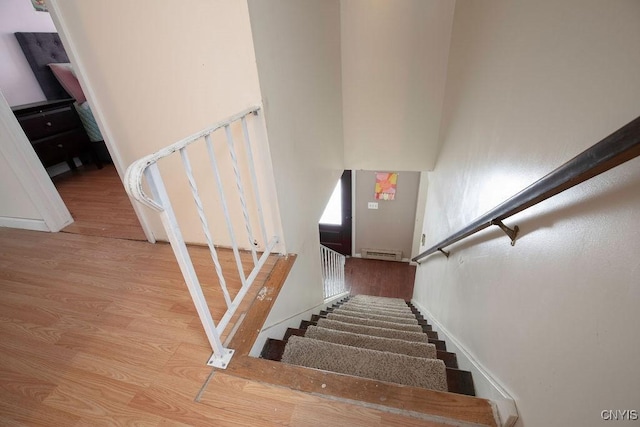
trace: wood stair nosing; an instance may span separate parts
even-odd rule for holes
[[[438,351],[438,359],[445,361],[448,390],[449,392],[468,395],[475,396],[472,377],[470,372],[461,370],[453,367],[448,366],[446,360],[441,359],[441,353]],[[261,358],[274,361],[280,361],[284,352],[287,341],[268,338],[260,355]]]

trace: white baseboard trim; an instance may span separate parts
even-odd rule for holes
[[[336,301],[343,298],[349,294],[348,291],[325,300],[322,304],[317,305],[264,328],[263,329],[258,336],[249,354],[252,357],[259,357],[267,338],[282,339],[288,327],[289,328],[297,328],[302,320],[309,320],[312,314],[317,314],[322,310],[331,305]]]
[[[519,417],[515,401],[507,391],[495,379],[487,369],[483,367],[455,337],[440,324],[430,311],[416,301],[412,299],[412,303],[432,324],[433,328],[440,335],[440,339],[446,340],[448,351],[456,352],[459,367],[472,373],[476,396],[490,400],[494,405],[494,409],[497,413],[501,427],[511,427],[515,424]]]
[[[37,231],[42,231],[49,232],[51,231],[46,224],[44,220],[25,219],[21,218],[5,217],[0,217],[0,227],[4,227],[22,229]]]

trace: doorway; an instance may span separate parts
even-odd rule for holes
[[[63,172],[64,163],[46,162],[48,170],[44,172],[44,165],[34,154],[33,144],[29,141],[9,108],[9,100],[14,107],[25,106],[43,97],[48,98],[39,81],[34,77],[35,71],[29,65],[24,53],[13,36],[13,32],[20,32],[26,29],[35,30],[34,34],[57,32],[62,35],[59,21],[47,12],[34,12],[30,3],[14,2],[4,6],[3,11],[11,15],[12,26],[5,26],[3,32],[12,44],[7,46],[16,65],[6,69],[9,77],[1,80],[14,96],[7,101],[3,98],[2,119],[11,123],[11,128],[21,130],[12,135],[18,149],[6,154],[13,164],[27,163],[22,167],[33,172],[20,177],[22,183],[32,199],[37,201],[38,210],[46,225],[30,229],[44,229],[96,236],[138,240],[150,240],[138,217],[137,210],[130,202],[118,173],[123,172],[122,163],[117,156],[102,169],[97,169],[94,163],[82,162],[73,172]],[[65,120],[73,116],[59,114],[54,117],[66,126],[71,122]],[[12,81],[12,86],[6,86],[7,79],[16,75],[27,77]],[[105,162],[112,147],[103,149],[101,159]],[[60,126],[60,137],[72,131]],[[75,125],[73,136],[77,136],[81,127]],[[70,58],[72,52],[65,43],[64,49]],[[53,128],[56,122],[52,120],[46,124]],[[75,222],[65,227],[70,222],[69,211]],[[45,135],[48,148],[49,138]],[[64,139],[59,144],[67,144]],[[24,154],[16,159],[16,154]]]
[[[352,170],[345,170],[337,184],[327,205],[319,223],[320,243],[325,246],[333,250],[346,256],[352,256]]]

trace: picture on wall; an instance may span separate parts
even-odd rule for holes
[[[376,172],[375,195],[375,200],[394,200],[396,195],[397,187],[397,183],[398,173],[388,172]]]
[[[47,12],[48,10],[44,0],[31,0],[31,2],[36,11],[40,11]]]

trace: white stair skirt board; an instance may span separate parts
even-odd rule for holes
[[[49,232],[51,231],[46,224],[44,220],[27,219],[20,218],[6,217],[0,217],[0,227],[4,227],[21,229],[37,231],[42,231]]]
[[[490,400],[494,404],[494,409],[497,413],[501,427],[511,427],[515,424],[519,417],[515,401],[507,391],[493,377],[490,372],[479,363],[461,343],[440,324],[430,311],[413,299],[412,304],[428,319],[432,325],[434,331],[438,332],[440,339],[447,341],[448,352],[456,352],[459,369],[471,371],[476,392],[476,396]]]
[[[264,327],[259,334],[249,354],[252,357],[259,357],[264,345],[268,338],[281,339],[288,328],[298,328],[302,320],[308,320],[311,316],[328,307],[331,307],[332,304],[348,296],[350,292],[344,292],[344,293],[328,298],[322,303],[272,324]]]

